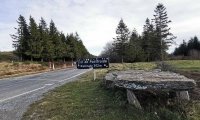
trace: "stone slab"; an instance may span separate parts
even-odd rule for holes
[[[105,77],[105,81],[107,86],[110,87],[117,86],[115,87],[120,87],[133,90],[164,90],[171,91],[169,90],[182,91],[187,91],[195,88],[196,84],[194,80],[186,78],[185,76],[176,73],[168,72],[164,72],[160,70],[145,71],[143,70],[129,70],[127,71],[117,71],[108,73]]]

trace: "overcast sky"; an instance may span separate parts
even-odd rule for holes
[[[37,23],[42,16],[48,24],[52,18],[58,29],[64,33],[78,32],[84,44],[91,54],[98,55],[103,49],[103,48],[107,42],[112,41],[115,36],[115,31],[117,26],[120,19],[123,18],[129,29],[132,30],[135,28],[140,35],[146,18],[153,18],[154,10],[158,3],[163,3],[167,9],[169,19],[173,21],[170,23],[171,31],[176,37],[177,35],[176,43],[179,44],[181,43],[183,39],[189,39],[195,35],[200,38],[200,0],[1,0],[0,7],[0,51],[8,51],[13,50],[12,45],[12,40],[9,34],[15,33],[14,27],[18,27],[16,21],[20,14],[24,16],[28,23],[30,14],[36,19]],[[173,45],[168,52],[170,52],[174,50],[175,45]]]

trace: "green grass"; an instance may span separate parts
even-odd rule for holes
[[[170,61],[166,61],[166,62],[178,70],[185,71],[200,71],[200,60],[172,60]]]
[[[126,98],[126,92],[123,90],[115,90],[117,89],[110,90],[106,89],[103,85],[103,76],[109,71],[118,70],[139,69],[150,70],[158,67],[155,63],[142,63],[133,63],[115,64],[111,64],[109,69],[97,70],[97,80],[93,81],[93,74],[91,73],[82,76],[78,81],[69,83],[55,89],[44,95],[44,98],[38,101],[31,105],[27,112],[23,116],[23,120],[86,120],[182,120],[186,119],[185,114],[188,120],[200,120],[200,105],[198,100],[189,104],[174,105],[173,107],[167,107],[143,106],[146,110],[139,110],[128,104]],[[195,65],[191,64],[191,61],[166,61],[175,67],[185,70],[184,67],[187,66],[193,66],[188,70],[194,70],[193,67],[196,66],[196,60]],[[184,111],[184,115],[182,114]]]
[[[102,82],[103,84],[102,78],[106,71],[104,70],[98,70],[97,74],[99,79],[93,81],[92,73],[89,73],[81,77],[79,81],[69,83],[57,88],[54,90],[46,94],[43,99],[31,105],[27,112],[24,114],[23,119],[26,120],[47,120],[45,119],[54,120],[181,120],[181,116],[176,112],[164,108],[160,108],[150,111],[144,111],[138,110],[131,105],[127,104],[125,91],[121,90],[108,90],[103,87]]]
[[[200,120],[200,102],[195,102],[197,103],[192,103],[189,108],[188,113],[189,119],[192,120]]]
[[[173,67],[176,71],[177,72],[181,74],[186,76],[187,77],[195,80],[197,84],[198,82],[199,84],[200,76],[200,60],[172,60],[170,61],[166,61],[166,63]],[[200,92],[199,94],[195,93],[190,93],[190,97],[194,96],[197,97],[198,97],[198,99],[196,98],[191,100],[189,104],[184,108],[187,114],[189,120],[200,120],[200,100],[199,102]],[[197,86],[196,90],[200,90],[199,86]]]

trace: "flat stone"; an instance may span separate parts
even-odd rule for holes
[[[156,70],[149,71],[139,70],[135,70],[121,71],[117,71],[109,73],[105,76],[105,80],[107,87],[114,87],[112,86],[121,87],[126,89],[135,90],[164,90],[171,91],[169,90],[182,91],[187,91],[195,88],[196,84],[194,80],[186,78],[185,76],[176,73],[170,72],[165,72],[158,69]]]

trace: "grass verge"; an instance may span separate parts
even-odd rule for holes
[[[172,106],[161,106],[157,105],[157,107],[150,105],[145,107],[145,110],[141,111],[136,109],[132,106],[127,104],[126,95],[125,90],[108,90],[103,87],[103,76],[109,71],[118,70],[139,69],[143,69],[148,70],[153,69],[157,67],[155,63],[135,63],[131,64],[128,63],[124,64],[112,64],[108,70],[97,70],[97,80],[93,81],[93,77],[92,72],[82,76],[79,81],[69,83],[55,89],[44,95],[44,98],[34,103],[30,106],[28,110],[23,116],[23,120],[47,120],[45,119],[52,120],[200,120],[200,103],[198,100],[194,101],[190,101],[190,103],[186,103],[176,104]],[[182,66],[176,60],[177,66]]]
[[[49,71],[52,69],[49,69],[49,63],[47,62],[36,62],[26,61],[24,62],[0,62],[0,79],[2,78],[13,77],[25,75],[39,73]],[[72,68],[71,66],[71,62],[66,62],[65,67],[64,64],[61,62],[55,62],[55,66],[56,68],[54,69],[58,70],[61,69]]]
[[[166,63],[167,63],[175,68],[180,71],[185,71],[196,72],[200,72],[200,60],[173,60],[169,61],[166,61]]]
[[[45,94],[44,98],[38,101],[31,105],[27,112],[23,116],[23,120],[47,120],[45,119],[52,120],[181,120],[183,117],[176,111],[172,111],[166,108],[150,108],[146,111],[137,110],[132,106],[128,104],[127,105],[126,94],[124,90],[108,90],[103,87],[102,83],[102,78],[106,71],[107,70],[97,70],[97,80],[93,81],[92,72],[82,76],[79,81],[69,83],[57,88],[49,93]]]

